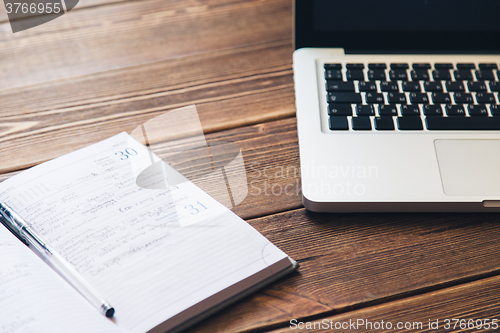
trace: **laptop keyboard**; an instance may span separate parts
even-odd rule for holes
[[[489,63],[482,63],[478,65],[471,63],[437,63],[433,65],[426,63],[393,63],[389,65],[382,63],[369,63],[366,69],[364,64],[346,64],[344,69],[342,64],[331,63],[324,65],[330,130],[334,131],[357,130],[363,131],[370,130],[382,131],[407,130],[500,130],[500,109],[499,105],[500,75],[497,64]]]

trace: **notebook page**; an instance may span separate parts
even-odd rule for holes
[[[103,316],[94,308],[28,248],[22,243],[2,225],[0,227],[0,333],[29,333],[80,332],[84,333],[93,332],[107,333],[112,332],[123,332],[111,321]]]
[[[145,332],[189,307],[239,281],[258,272],[287,256],[250,226],[190,182],[183,182],[167,189],[144,189],[137,186],[135,178],[138,169],[146,168],[159,159],[155,155],[153,162],[149,150],[124,133],[109,139],[28,170],[0,184],[0,200],[5,201],[71,263],[90,284],[116,309],[115,320],[118,326],[132,332]]]

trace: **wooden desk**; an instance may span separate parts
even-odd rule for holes
[[[394,332],[398,322],[422,322],[425,330],[429,321],[439,320],[441,330],[446,318],[474,319],[499,318],[500,257],[499,253],[500,225],[498,214],[314,214],[303,209],[300,200],[300,177],[292,73],[292,1],[171,0],[124,1],[119,0],[81,0],[77,8],[54,22],[12,35],[4,9],[0,6],[0,176],[2,180],[21,170],[124,131],[130,131],[143,122],[171,109],[196,103],[208,141],[229,141],[237,143],[243,151],[249,182],[249,196],[233,210],[301,264],[298,271],[196,326],[189,332],[292,331],[290,321],[330,320],[341,323],[363,319],[373,322],[392,322]]]

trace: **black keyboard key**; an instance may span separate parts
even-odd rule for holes
[[[487,89],[486,85],[484,81],[479,81],[475,82],[468,82],[468,85],[469,91],[486,91]]]
[[[386,75],[384,70],[369,70],[368,73],[368,80],[374,81],[372,80],[386,80]]]
[[[397,118],[397,122],[399,130],[423,130],[422,122],[420,117],[414,117],[408,116],[406,117],[399,117]]]
[[[444,114],[440,105],[424,105],[423,108],[423,112],[425,116],[441,116]]]
[[[426,81],[430,80],[430,76],[428,70],[412,70],[410,74],[411,74],[411,78],[414,82],[415,81],[419,80]]]
[[[382,70],[387,68],[386,64],[384,63],[370,63],[368,66],[369,69],[372,70]]]
[[[500,116],[500,106],[498,105],[490,105],[490,111],[493,116]]]
[[[388,103],[392,104],[397,103],[399,104],[406,103],[406,98],[405,94],[399,93],[395,93],[391,92],[389,93],[388,94]]]
[[[342,72],[339,70],[333,69],[329,69],[325,71],[325,79],[330,80],[338,80],[342,81]]]
[[[449,104],[445,106],[446,114],[449,116],[464,116],[466,115],[464,106],[462,105],[453,105]]]
[[[355,90],[354,84],[353,82],[333,81],[327,81],[326,86],[326,90],[332,92],[336,91],[349,92],[354,92]]]
[[[366,102],[367,103],[380,104],[384,104],[384,98],[383,94],[377,93],[368,92],[365,96]]]
[[[450,71],[442,69],[438,69],[440,70],[434,70],[432,73],[434,80],[451,80],[451,76]]]
[[[391,69],[395,70],[404,69],[408,69],[409,67],[409,65],[405,63],[392,63],[390,66]]]
[[[390,80],[394,81],[397,80],[408,80],[408,75],[406,70],[398,69],[394,70],[390,70],[389,73]]]
[[[368,82],[360,81],[358,84],[359,91],[362,92],[375,92],[377,91],[377,87],[375,83],[373,82]]]
[[[375,129],[378,130],[393,130],[395,129],[394,126],[393,118],[389,116],[384,116],[380,117],[376,117],[374,121]]]
[[[480,63],[479,66],[480,69],[496,69],[498,68],[497,64],[493,63]]]
[[[435,104],[446,103],[451,103],[451,99],[450,94],[446,93],[443,93],[435,92],[431,94],[433,103]]]
[[[364,65],[360,63],[356,63],[356,64],[351,63],[346,65],[346,68],[350,70],[360,70],[364,69]]]
[[[436,63],[434,66],[435,69],[453,69],[453,64],[449,63]]]
[[[347,117],[345,116],[331,116],[329,120],[329,126],[330,130],[347,130],[349,129]]]
[[[476,100],[478,104],[485,103],[492,104],[496,104],[496,102],[495,98],[493,94],[487,93],[478,92],[477,94],[476,92]]]
[[[490,89],[490,90],[496,92],[500,92],[500,82],[491,82],[489,83]]]
[[[328,106],[328,111],[329,115],[334,116],[352,116],[352,108],[350,104],[344,104],[330,103]]]
[[[403,91],[412,91],[419,92],[421,91],[421,87],[419,82],[417,80],[416,82],[414,81],[408,82],[410,81],[403,81],[402,84]]]
[[[430,130],[500,130],[500,117],[442,117],[426,117],[427,128]]]
[[[476,68],[475,64],[471,63],[460,63],[458,64],[457,65],[457,69],[474,69]]]
[[[421,93],[411,92],[409,95],[410,99],[410,103],[415,104],[425,104],[429,103],[429,99],[427,94],[425,93]]]
[[[454,71],[454,74],[455,80],[473,80],[473,76],[471,70],[456,70],[458,71]]]
[[[352,129],[355,130],[371,130],[371,125],[370,118],[367,116],[362,116],[360,117],[355,117],[351,118]]]
[[[399,91],[399,87],[397,83],[395,82],[390,82],[382,81],[384,82],[380,82],[381,91],[386,92]]]
[[[359,116],[371,116],[375,115],[374,110],[372,105],[357,105],[356,108],[356,114]]]
[[[363,71],[361,70],[353,69],[355,70],[347,70],[346,73],[346,79],[349,80],[360,80],[364,81],[365,80]]]
[[[465,87],[463,82],[459,81],[455,82],[449,81],[446,82],[446,87],[449,92],[463,92],[465,91]]]
[[[442,92],[443,90],[443,88],[441,82],[424,82],[424,90],[427,92]]]
[[[496,79],[494,75],[493,70],[489,70],[485,69],[486,70],[482,70],[476,71],[476,76],[477,80],[488,80],[495,81]]]
[[[397,109],[395,105],[381,105],[379,108],[379,115],[382,116],[397,116],[398,114]]]
[[[328,93],[327,98],[329,103],[333,102],[334,103],[362,103],[362,99],[360,94],[356,93],[342,92],[331,92],[333,93]]]
[[[431,67],[432,66],[428,63],[414,63],[412,66],[412,68],[416,70],[421,69],[430,69]]]
[[[474,102],[471,94],[469,93],[464,93],[456,92],[458,93],[454,93],[454,97],[455,103],[464,103],[471,104]]]
[[[487,105],[481,104],[479,105],[469,105],[469,112],[470,116],[488,116],[488,112],[486,106]]]
[[[331,69],[338,70],[342,69],[342,65],[337,63],[335,64],[326,64],[325,63],[324,68],[327,70]]]
[[[419,116],[420,114],[420,110],[418,106],[419,105],[402,105],[401,108],[401,112],[403,116]]]

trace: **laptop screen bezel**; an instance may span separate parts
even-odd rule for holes
[[[414,32],[408,31],[404,32],[392,31],[383,33],[371,31],[352,31],[332,32],[316,31],[314,27],[314,0],[294,0],[294,45],[295,49],[307,47],[326,47],[343,48],[345,52],[350,54],[361,53],[388,54],[398,53],[409,54],[500,54],[500,32],[483,32],[479,34],[475,32],[452,32],[434,31]]]

